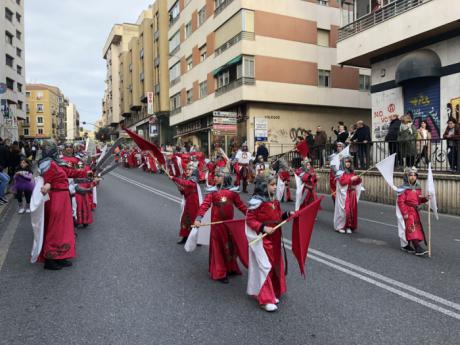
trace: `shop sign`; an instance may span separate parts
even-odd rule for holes
[[[225,132],[236,133],[237,131],[237,125],[214,124],[213,126],[213,130],[216,131],[221,132]]]
[[[214,117],[220,117],[235,118],[236,120],[237,116],[237,113],[235,112],[228,112],[218,111],[214,111],[213,114]]]
[[[255,118],[254,121],[254,133],[255,141],[268,141],[268,120],[265,118]]]
[[[228,125],[236,125],[237,123],[237,119],[235,118],[217,117],[213,117],[213,124]]]
[[[149,136],[150,138],[155,137],[159,136],[158,135],[158,126],[155,124],[149,124]]]
[[[147,111],[148,115],[152,115],[154,114],[154,110],[153,101],[154,93],[152,92],[148,92],[146,93],[147,97]]]

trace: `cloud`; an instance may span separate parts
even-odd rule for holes
[[[94,122],[101,116],[101,104],[105,86],[106,66],[102,56],[102,49],[113,25],[117,23],[130,22],[135,22],[142,10],[147,8],[153,1],[145,0],[114,1],[110,0],[30,0],[25,2],[25,40],[26,76],[27,82],[38,83],[46,83],[59,87],[64,94],[78,107],[82,121]]]

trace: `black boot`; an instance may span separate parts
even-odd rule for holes
[[[51,270],[61,270],[62,268],[62,266],[58,264],[59,263],[55,260],[45,259],[44,269]]]
[[[176,243],[178,244],[185,244],[187,240],[188,237],[182,237],[182,239],[181,240]]]
[[[228,277],[224,277],[224,278],[217,280],[220,282],[224,284],[228,284],[229,282]]]
[[[64,259],[60,259],[62,260],[56,260],[56,262],[57,262],[59,266],[64,267],[69,267],[73,266],[72,262],[68,260]]]
[[[423,256],[427,254],[428,254],[428,250],[421,246],[422,245],[417,244],[415,247],[415,255],[418,256]]]

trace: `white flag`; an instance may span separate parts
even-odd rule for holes
[[[395,153],[376,164],[377,169],[379,170],[385,180],[392,189],[394,186],[393,176],[394,170],[395,156],[396,158],[397,153]]]
[[[436,198],[435,184],[434,183],[432,171],[431,167],[431,163],[429,163],[428,170],[428,174],[426,184],[426,188],[427,194],[431,196],[431,198],[429,201],[429,206],[433,212],[434,216],[437,220],[439,219]]]
[[[277,200],[281,202],[282,199],[284,195],[285,189],[285,184],[283,180],[278,176],[277,180],[277,184],[276,195]]]
[[[334,166],[336,170],[339,170],[340,166],[340,159],[345,156],[349,156],[350,154],[349,149],[350,151],[350,145],[347,146],[347,147],[343,149],[340,153],[335,154],[331,160],[330,165],[332,167]]]

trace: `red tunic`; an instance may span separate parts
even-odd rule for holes
[[[427,202],[427,198],[422,197],[421,194],[422,192],[419,186],[413,188],[409,188],[400,194],[398,196],[397,202],[405,223],[405,229],[406,237],[407,241],[424,241],[425,237],[424,238],[423,228],[419,212],[417,206]]]
[[[77,206],[77,214],[76,225],[89,225],[93,223],[93,217],[92,213],[93,209],[93,199],[92,188],[96,185],[90,180],[85,179],[86,181],[78,183],[78,187],[75,195]],[[78,182],[78,178],[76,181]]]
[[[281,251],[281,247],[282,233],[280,228],[272,234],[263,238],[263,245],[272,267],[263,286],[262,287],[257,297],[259,304],[264,304],[275,303],[275,298],[279,298],[286,292],[286,283],[285,279],[283,259]],[[247,216],[247,222],[248,226],[258,233],[261,231],[263,226],[268,226],[273,227],[282,221],[282,213],[279,201],[271,201],[269,202],[263,202],[258,208],[248,211]]]
[[[67,259],[75,257],[75,240],[71,201],[69,191],[69,187],[68,178],[82,178],[87,176],[87,171],[70,169],[65,167],[60,166],[52,161],[48,170],[43,173],[44,184],[49,183],[51,186],[49,193],[50,200],[45,203],[45,214],[44,241],[42,250],[39,259],[41,262],[45,259]]]
[[[214,177],[215,175],[216,165],[214,162],[210,162],[206,164],[206,166],[208,171],[208,175],[207,184],[210,186],[214,186],[215,184]]]
[[[334,202],[335,202],[336,194],[336,178],[335,173],[333,169],[330,169],[329,176],[329,181],[330,191],[333,201]]]
[[[234,169],[236,177],[234,184],[235,186],[239,186],[241,182],[240,167],[240,166],[237,162],[235,163],[234,164]]]
[[[70,156],[62,156],[62,161],[63,161],[70,164],[73,168],[77,167],[78,164],[80,160],[78,158]]]
[[[291,193],[290,189],[290,185],[291,177],[289,171],[282,171],[278,173],[280,178],[284,183],[285,185],[285,193],[283,197],[284,197],[284,201],[292,201]]]
[[[346,218],[345,229],[349,229],[353,230],[353,231],[357,229],[357,222],[358,214],[356,186],[361,184],[362,180],[359,176],[355,181],[350,180],[354,176],[356,176],[354,172],[345,172],[338,180],[341,186],[347,186],[346,200],[345,205],[345,210]]]
[[[231,234],[228,230],[225,224],[216,224],[211,226],[210,244],[209,251],[209,272],[211,279],[217,280],[225,278],[230,273],[242,274],[241,273],[236,260],[237,256],[235,248],[232,241]],[[248,210],[237,193],[229,190],[220,190],[208,194],[204,200],[198,212],[198,217],[203,217],[211,206],[211,222],[216,222],[224,220],[232,220],[234,217],[234,205],[245,215]]]
[[[312,167],[308,172],[304,172],[302,169],[301,175],[302,173],[301,179],[304,185],[302,195],[303,197],[305,194],[304,200],[300,206],[300,210],[301,209],[308,205],[316,200],[317,200],[316,188],[317,182],[317,176],[314,169]]]
[[[198,186],[195,182],[175,177],[173,177],[173,180],[176,184],[180,193],[182,194],[185,200],[185,203],[180,223],[180,228],[179,237],[186,237],[189,235],[191,226],[193,225],[199,208],[199,196],[197,190]]]

